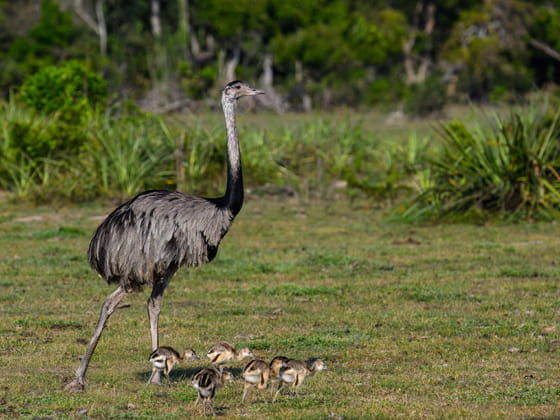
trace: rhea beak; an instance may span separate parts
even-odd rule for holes
[[[251,89],[245,92],[246,95],[251,96],[262,94],[265,94],[265,92],[261,90],[253,89]]]

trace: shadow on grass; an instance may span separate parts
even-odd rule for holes
[[[190,385],[191,380],[195,373],[196,373],[201,369],[208,365],[202,365],[200,366],[189,367],[183,368],[176,368],[171,371],[169,375],[173,384],[178,383],[186,383]],[[227,366],[223,369],[230,371],[234,376],[237,381],[241,378],[242,368],[236,367],[227,367]],[[146,383],[151,375],[151,370],[148,371],[136,372],[136,378]],[[162,372],[162,380],[166,385],[166,379]]]

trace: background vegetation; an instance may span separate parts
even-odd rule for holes
[[[22,0],[0,2],[0,91],[5,98],[22,84],[27,76],[48,65],[58,65],[71,59],[87,62],[107,80],[111,98],[138,100],[146,109],[163,110],[200,107],[199,99],[215,98],[224,83],[235,78],[261,83],[268,93],[262,104],[276,110],[321,108],[338,105],[382,105],[392,107],[398,102],[410,113],[421,114],[440,109],[447,102],[512,101],[535,89],[552,88],[560,79],[560,37],[558,27],[560,12],[556,1],[490,0],[449,1],[409,0],[380,0],[361,3],[345,0],[301,0],[296,3],[267,0],[236,1],[206,0],[137,0],[122,2],[111,0]]]
[[[411,221],[465,214],[478,222],[494,215],[518,218],[553,218],[559,206],[558,126],[556,85],[559,75],[558,7],[551,1],[490,0],[461,2],[381,1],[362,4],[343,0],[290,2],[254,1],[186,1],[137,0],[125,3],[106,0],[0,2],[0,88],[5,100],[0,103],[0,187],[13,193],[12,197],[36,202],[87,201],[100,198],[119,201],[145,188],[175,188],[210,195],[221,193],[224,161],[223,126],[221,120],[204,115],[207,110],[217,114],[218,94],[224,81],[242,78],[268,91],[262,102],[246,101],[245,110],[268,109],[268,114],[245,115],[241,131],[249,191],[261,194],[290,194],[301,198],[368,197],[383,205],[399,204],[396,213]],[[440,118],[439,127],[392,137],[379,130],[418,116]],[[449,119],[453,105],[493,103],[496,117],[486,118],[473,111],[470,118]],[[299,110],[314,111],[310,118],[298,118],[286,112]],[[515,103],[516,107],[504,113],[498,107]],[[187,108],[197,112],[194,116],[176,112]],[[324,112],[339,109],[337,117]]]

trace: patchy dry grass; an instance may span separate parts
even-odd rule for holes
[[[330,369],[303,383],[300,399],[285,392],[271,405],[268,392],[253,393],[249,404],[241,405],[242,384],[238,381],[218,391],[215,404],[221,417],[278,418],[461,418],[486,419],[557,418],[560,414],[560,267],[558,260],[560,229],[556,223],[476,226],[460,225],[402,225],[385,222],[382,213],[362,205],[338,203],[309,204],[260,198],[249,200],[222,245],[216,261],[192,272],[180,271],[166,291],[160,325],[161,343],[179,348],[191,346],[200,353],[220,338],[253,348],[258,355],[268,360],[278,354],[305,359],[324,358]],[[185,418],[199,415],[193,406],[196,395],[188,379],[200,364],[183,364],[170,373],[176,385],[169,388],[148,387],[150,340],[145,305],[147,292],[130,296],[110,320],[91,363],[86,393],[66,394],[62,385],[72,376],[96,322],[101,303],[112,290],[89,269],[85,255],[91,233],[108,209],[94,206],[68,209],[26,208],[0,206],[0,418]],[[231,365],[237,375],[244,363]]]

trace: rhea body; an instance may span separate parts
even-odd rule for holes
[[[160,346],[149,355],[149,360],[152,365],[152,372],[147,384],[150,384],[154,375],[158,372],[163,371],[168,380],[168,384],[172,384],[169,375],[170,372],[177,363],[181,363],[187,360],[198,360],[199,358],[194,350],[190,348],[186,348],[182,354],[179,354],[174,348],[167,346]]]
[[[314,376],[320,371],[328,369],[326,365],[320,358],[316,360],[310,365],[300,360],[295,359],[291,359],[286,361],[284,365],[280,370],[280,381],[279,386],[273,401],[277,401],[276,400],[283,384],[290,385],[294,390],[297,396],[299,396],[298,391],[304,380],[308,377]]]
[[[260,390],[267,388],[271,373],[271,370],[268,363],[260,359],[254,359],[247,364],[243,370],[242,375],[245,381],[243,394],[242,398],[241,403],[243,403],[251,387],[255,387]]]
[[[223,341],[218,342],[208,349],[207,354],[208,358],[210,359],[212,364],[221,365],[233,360],[240,361],[248,357],[254,358],[255,356],[249,348],[245,347],[238,350],[230,343]]]
[[[278,386],[281,380],[280,371],[286,366],[286,362],[291,359],[284,356],[275,356],[271,361],[269,365],[270,371],[271,393],[271,397],[275,387]]]
[[[206,409],[208,406],[214,415],[215,413],[213,401],[217,390],[228,382],[233,381],[233,375],[228,371],[223,370],[213,364],[198,371],[193,377],[191,384],[197,390],[198,394],[197,400],[195,401],[195,405],[201,402],[203,410],[203,414],[206,415]]]
[[[98,227],[90,242],[88,256],[90,264],[98,274],[110,284],[118,284],[113,293],[107,297],[102,306],[100,316],[92,337],[73,379],[67,386],[67,390],[84,390],[86,372],[91,358],[108,319],[125,296],[132,292],[141,291],[145,285],[151,287],[152,291],[147,303],[147,309],[150,325],[152,351],[159,347],[158,334],[158,322],[163,294],[172,277],[180,267],[195,267],[210,261],[215,257],[221,240],[227,232],[243,204],[243,183],[240,152],[237,134],[235,116],[237,101],[241,96],[250,96],[265,93],[250,87],[245,82],[235,81],[227,84],[222,92],[221,102],[224,113],[227,137],[227,181],[225,195],[217,198],[205,198],[173,191],[157,190],[143,192],[115,209]],[[152,383],[160,383],[160,375],[158,370],[151,379]]]

